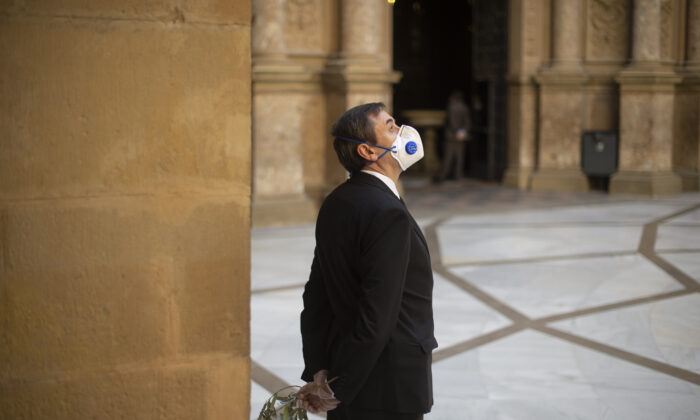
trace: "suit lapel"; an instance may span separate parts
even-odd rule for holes
[[[424,236],[420,227],[415,220],[408,209],[403,199],[399,199],[404,206],[405,207],[411,221],[413,228],[422,242],[426,249],[427,250],[429,250],[427,243],[427,241]]]

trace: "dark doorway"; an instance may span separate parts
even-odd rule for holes
[[[401,81],[394,87],[393,113],[400,119],[404,111],[420,109],[445,110],[449,94],[456,89],[462,92],[471,110],[474,129],[472,139],[467,145],[463,173],[472,178],[500,180],[505,169],[506,145],[506,88],[505,79],[507,59],[507,0],[480,1],[458,0],[397,0],[393,6],[394,20],[394,68],[403,73]],[[443,130],[438,130],[437,150],[441,154],[444,135]]]

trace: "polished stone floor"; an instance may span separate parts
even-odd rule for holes
[[[408,180],[404,194],[409,208],[421,224],[430,245],[435,274],[434,303],[436,334],[440,347],[435,351],[433,368],[435,405],[425,419],[700,419],[700,193],[651,199],[595,193],[577,194],[527,192],[472,182],[442,184],[436,187]],[[251,419],[255,417],[270,392],[288,384],[298,384],[303,363],[298,323],[303,286],[308,275],[314,244],[312,224],[281,228],[253,229],[252,237],[251,355],[252,366]]]

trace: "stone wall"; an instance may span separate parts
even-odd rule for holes
[[[0,410],[3,418],[40,418],[63,419],[93,418],[244,419],[249,415],[249,234],[251,129],[250,124],[250,2],[248,0],[74,1],[3,1],[0,6],[0,149]]]

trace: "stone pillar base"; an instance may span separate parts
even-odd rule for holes
[[[502,183],[505,186],[518,188],[522,190],[525,190],[530,188],[532,180],[533,171],[532,169],[514,168],[508,168],[505,173]]]
[[[317,216],[318,208],[314,201],[305,195],[295,195],[293,196],[286,196],[258,198],[254,198],[252,206],[252,223],[253,227],[259,227],[280,226],[294,224],[314,222]]]
[[[682,189],[685,192],[700,191],[700,173],[696,172],[688,171],[676,171],[676,174],[681,177]]]
[[[533,174],[531,189],[536,190],[562,191],[577,192],[584,192],[589,190],[588,181],[586,177],[580,170],[566,169],[541,169]]]
[[[613,194],[663,195],[676,194],[682,192],[682,181],[680,176],[672,172],[647,172],[623,171],[615,174],[611,177],[609,192]]]

